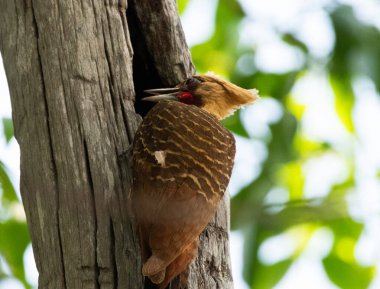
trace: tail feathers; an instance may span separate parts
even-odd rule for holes
[[[182,254],[177,257],[166,269],[166,274],[164,279],[160,285],[159,289],[165,289],[174,278],[178,275],[187,270],[189,265],[193,259],[197,256],[198,246],[198,239],[197,239],[187,247],[182,253]],[[181,274],[181,277],[185,277],[180,280],[181,285],[187,283],[187,275],[182,276]],[[182,285],[180,288],[184,288]]]
[[[165,269],[163,270],[158,273],[154,275],[148,276],[152,283],[157,284],[159,284],[163,282],[165,278],[166,269],[165,271]]]
[[[146,262],[143,266],[142,271],[143,275],[149,277],[152,281],[153,282],[157,284],[161,283],[163,280],[165,276],[165,270],[166,266],[165,262],[153,254]],[[156,280],[158,281],[156,282],[153,281],[152,278]]]

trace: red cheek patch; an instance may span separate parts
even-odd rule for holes
[[[194,104],[194,97],[191,92],[183,91],[178,94],[178,99],[182,102],[188,104]]]

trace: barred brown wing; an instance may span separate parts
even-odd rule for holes
[[[215,117],[199,108],[173,101],[161,101],[148,113],[135,136],[133,152],[133,168],[134,172],[132,198],[135,215],[145,242],[152,252],[168,264],[182,252],[203,230],[215,212],[218,204],[228,185],[235,153],[235,143],[232,134],[222,126]]]

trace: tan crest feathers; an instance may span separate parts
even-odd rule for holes
[[[221,76],[212,71],[209,71],[204,75],[208,76],[221,79],[222,80],[224,80]]]
[[[229,116],[236,110],[244,106],[254,103],[259,97],[257,89],[245,89],[234,84],[224,79],[213,72],[208,72],[204,75],[195,76],[202,81],[194,90],[194,94],[198,96],[202,105],[200,105],[201,108],[214,115],[219,119],[222,119]]]
[[[254,95],[258,100],[260,98],[259,91],[260,90],[258,90],[254,88],[255,89],[248,89],[248,91],[250,91],[252,95]]]

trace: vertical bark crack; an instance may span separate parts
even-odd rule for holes
[[[94,186],[92,176],[90,162],[90,158],[87,144],[85,139],[83,140],[85,165],[86,170],[86,174],[88,178],[88,182],[92,193],[92,199],[91,199],[95,214],[94,219],[94,227],[95,239],[94,237],[95,243],[94,245],[95,249],[95,261],[94,265],[95,275],[95,289],[99,289],[100,288],[100,284],[99,280],[100,272],[99,267],[97,261],[98,253],[97,255],[98,247],[98,240],[97,236],[98,232],[97,216],[95,198]]]
[[[54,156],[54,153],[52,143],[52,138],[50,120],[47,99],[46,94],[47,96],[46,88],[44,71],[42,63],[42,55],[40,49],[40,44],[39,29],[35,14],[34,2],[31,0],[31,8],[33,20],[33,24],[36,32],[37,40],[36,38],[37,44],[37,48],[39,69],[41,73],[41,77],[43,92],[43,97],[45,110],[46,114],[47,129],[49,140],[50,156],[52,164],[52,169],[54,177],[55,186],[56,202],[56,217],[55,215],[57,226],[59,247],[60,251],[61,265],[62,270],[64,277],[63,275],[64,288],[67,288],[65,269],[64,255],[63,251],[61,230],[60,225],[60,217],[59,213],[60,209],[60,205],[59,192],[57,188],[58,183],[57,168]],[[48,280],[50,284],[51,280]]]
[[[114,288],[118,288],[118,276],[119,272],[118,271],[118,267],[116,263],[116,258],[115,253],[116,255],[116,250],[115,241],[116,243],[114,228],[114,224],[111,218],[110,220],[110,234],[111,252],[112,264],[114,269],[114,273],[113,275],[114,279],[113,282]]]

